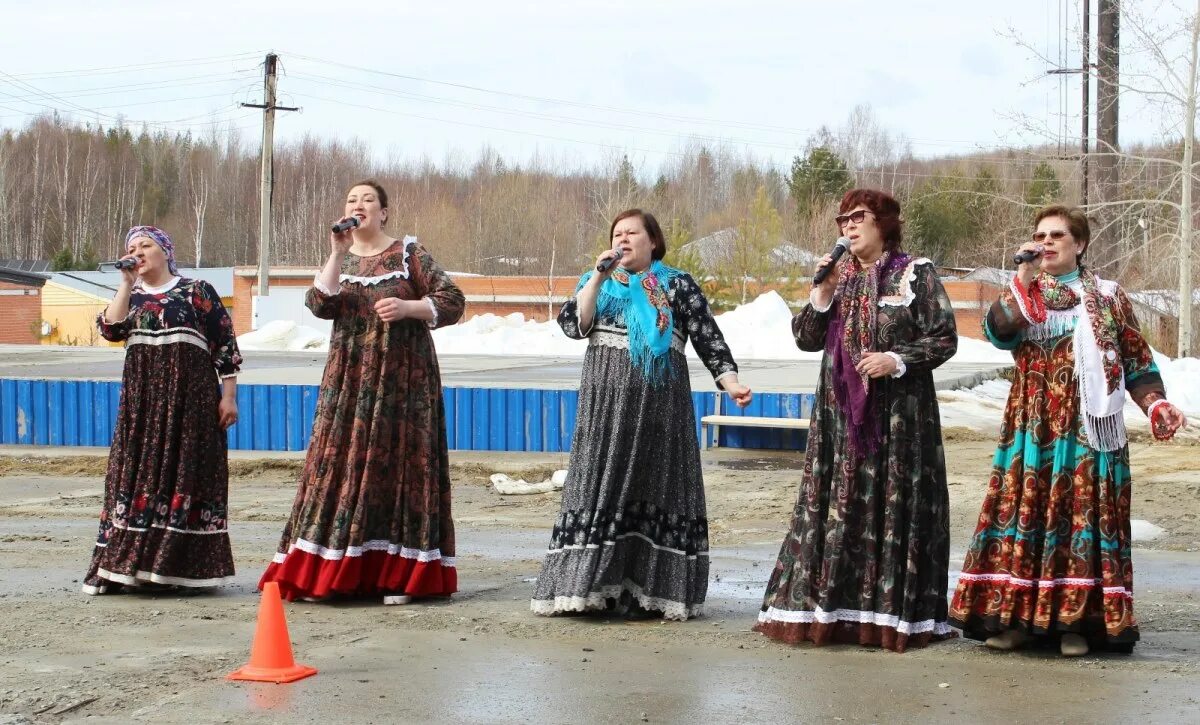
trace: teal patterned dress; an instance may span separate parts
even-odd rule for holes
[[[1023,312],[1019,292],[1010,286],[992,307],[983,324],[988,338],[999,348],[1014,351],[1015,373],[986,495],[951,606],[951,621],[969,637],[983,639],[1011,628],[1039,636],[1053,636],[1069,632],[1085,635],[1093,646],[1127,651],[1139,637],[1133,610],[1133,576],[1130,522],[1131,479],[1127,443],[1107,452],[1090,445],[1081,404],[1075,356],[1077,326],[1090,324],[1081,307],[1049,308],[1046,321],[1032,325]],[[1165,395],[1162,380],[1125,293],[1115,283],[1099,281],[1104,319],[1117,346],[1114,352],[1129,395],[1144,409]],[[1079,294],[1081,289],[1078,270],[1056,281]]]

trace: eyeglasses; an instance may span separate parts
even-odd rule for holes
[[[840,214],[835,217],[835,221],[839,229],[845,226],[848,222],[852,222],[857,225],[862,224],[865,219],[867,214],[872,214],[873,218],[875,216],[871,211],[859,209],[849,214]]]
[[[1049,238],[1054,241],[1058,241],[1063,239],[1070,235],[1070,232],[1065,230],[1053,230],[1048,232],[1044,231],[1039,231],[1032,234],[1033,241],[1038,242],[1042,242]]]

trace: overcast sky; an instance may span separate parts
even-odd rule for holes
[[[534,154],[560,164],[592,164],[618,150],[651,167],[669,160],[693,139],[718,139],[735,149],[786,163],[816,127],[841,125],[855,104],[869,103],[886,129],[908,137],[917,156],[939,155],[1040,140],[1019,131],[1013,113],[1059,128],[1060,80],[1043,75],[1047,66],[1008,35],[1011,29],[1035,48],[1059,57],[1062,3],[1056,0],[811,2],[575,0],[552,2],[356,2],[129,2],[0,0],[5,29],[0,47],[0,125],[19,128],[33,114],[55,108],[108,126],[118,117],[201,131],[215,120],[239,128],[256,144],[262,115],[236,105],[261,98],[261,57],[270,49],[281,57],[280,103],[304,108],[279,116],[277,138],[289,142],[307,134],[363,140],[379,158],[468,158],[485,145],[518,162]],[[1128,103],[1122,110],[1122,140],[1151,140],[1160,124]],[[1069,77],[1067,94],[1070,132],[1078,129],[1079,78]],[[1074,1],[1064,26],[1077,27]]]

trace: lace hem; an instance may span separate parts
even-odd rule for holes
[[[588,335],[589,345],[596,345],[628,350],[630,346],[627,333],[623,329],[598,326],[594,324],[592,330]],[[670,348],[675,351],[682,353],[685,351],[685,340],[673,331]]]
[[[809,300],[809,304],[816,312],[823,313],[827,312],[831,309],[833,302],[833,298],[831,297],[828,303],[822,307],[815,302],[816,291],[815,287],[810,293]]]
[[[417,237],[409,235],[404,237],[404,245],[401,253],[402,257],[403,268],[384,275],[369,277],[363,277],[351,275],[340,275],[339,280],[344,283],[353,283],[365,286],[373,286],[394,278],[408,279],[410,274],[408,260],[411,247],[417,243]]]
[[[770,607],[758,614],[758,623],[765,624],[773,622],[814,624],[830,624],[836,622],[847,622],[861,624],[871,624],[892,629],[901,634],[910,635],[932,632],[936,635],[944,635],[953,633],[952,627],[945,621],[936,621],[931,619],[914,622],[904,621],[898,616],[869,611],[841,609],[827,611],[818,607],[814,610],[784,610]]]
[[[912,289],[912,284],[916,279],[916,266],[925,264],[932,265],[932,260],[922,257],[911,261],[907,266],[904,273],[902,274],[900,292],[896,295],[880,296],[878,303],[878,307],[908,307],[915,299],[915,293]]]
[[[606,586],[582,596],[560,596],[549,599],[531,599],[531,610],[535,615],[546,616],[569,612],[604,611],[607,607],[607,600],[620,598],[622,593],[627,592],[638,601],[639,606],[649,611],[661,611],[665,620],[685,621],[702,615],[703,604],[689,606],[681,602],[646,595],[642,587],[627,579],[622,584]]]

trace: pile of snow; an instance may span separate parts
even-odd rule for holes
[[[540,494],[562,489],[565,483],[567,471],[564,469],[555,471],[550,478],[541,482],[531,484],[522,479],[514,479],[503,473],[492,474],[489,478],[497,492],[502,495]]]
[[[1164,529],[1146,520],[1133,519],[1131,522],[1131,539],[1136,542],[1154,540],[1163,536],[1166,532]]]
[[[268,323],[256,330],[243,334],[237,338],[239,348],[243,351],[303,351],[328,349],[328,336],[323,332],[287,320],[276,320]]]
[[[993,379],[967,390],[940,391],[937,395],[943,427],[960,426],[988,433],[998,433],[1005,404],[1012,385],[1005,380]],[[1154,358],[1162,376],[1169,400],[1188,416],[1190,430],[1200,426],[1200,358],[1172,359],[1155,351]],[[1123,411],[1127,428],[1148,431],[1149,421],[1132,399],[1127,397]]]
[[[461,324],[440,328],[433,333],[436,349],[439,355],[527,355],[573,357],[582,357],[586,349],[587,342],[567,338],[555,321],[541,322],[526,319],[521,313],[513,313],[503,317],[488,313],[470,318]]]

